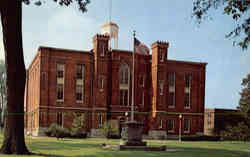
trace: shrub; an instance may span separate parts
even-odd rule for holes
[[[240,123],[236,126],[230,126],[230,125],[226,127],[226,130],[221,132],[221,134],[224,140],[232,140],[245,141],[250,140],[250,128],[243,122]]]
[[[75,118],[74,119],[72,125],[71,131],[70,133],[72,138],[85,138],[87,137],[87,133],[86,133],[83,128],[84,124],[83,126],[84,122],[84,114],[79,113],[75,113],[73,114]]]
[[[117,129],[113,128],[112,125],[111,121],[106,121],[103,126],[102,131],[103,135],[107,138],[120,138],[119,134]]]
[[[64,128],[54,123],[50,125],[50,126],[45,132],[46,135],[52,137],[62,138],[66,137],[70,137],[70,130],[66,128]]]
[[[185,136],[180,139],[183,141],[220,141],[220,136],[207,136],[203,135],[201,136]]]

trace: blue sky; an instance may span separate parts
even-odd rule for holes
[[[169,59],[208,62],[206,76],[206,98],[205,102],[206,108],[235,108],[238,104],[242,78],[246,76],[250,71],[250,49],[244,52],[238,47],[232,47],[232,40],[225,39],[225,35],[232,30],[235,23],[230,20],[230,18],[222,14],[222,11],[212,11],[211,14],[216,16],[210,21],[206,21],[198,26],[191,17],[192,5],[192,0],[187,0],[183,1],[179,0],[174,1],[166,0],[149,1],[143,0],[113,0],[112,21],[119,25],[119,49],[132,49],[132,31],[136,29],[138,38],[150,47],[152,43],[158,40],[164,40],[170,42],[169,53]],[[88,12],[84,14],[78,11],[74,5],[70,7],[60,7],[50,0],[47,0],[45,4],[39,7],[32,5],[28,6],[24,5],[23,12],[23,33],[24,55],[26,67],[30,64],[37,51],[38,47],[42,45],[63,48],[82,50],[88,50],[92,48],[92,38],[96,33],[100,33],[101,25],[107,22],[109,18],[109,0],[92,0],[92,2],[88,7]],[[2,59],[4,55],[2,41],[2,35],[0,32],[0,58]]]

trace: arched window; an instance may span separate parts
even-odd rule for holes
[[[128,64],[124,63],[123,62],[120,66],[120,105],[125,106],[129,105],[129,91],[130,75],[130,70]]]

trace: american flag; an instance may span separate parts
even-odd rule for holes
[[[150,49],[144,44],[139,41],[139,40],[135,38],[134,41],[135,53],[146,55],[149,55]]]

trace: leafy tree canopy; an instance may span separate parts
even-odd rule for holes
[[[82,12],[86,12],[87,10],[86,6],[90,3],[90,0],[51,0],[54,1],[56,3],[57,3],[62,6],[68,6],[73,3],[74,3],[74,2],[78,4],[79,8],[80,11]],[[46,2],[43,0],[44,1],[40,0],[22,0],[25,4],[30,5],[28,4],[33,3],[38,6],[42,5],[42,4]]]
[[[231,16],[232,20],[236,22],[237,26],[230,32],[226,35],[227,38],[231,37],[232,38],[240,38],[233,42],[234,46],[236,44],[240,46],[243,50],[247,50],[249,43],[250,45],[250,18],[249,14],[250,2],[249,0],[195,0],[193,4],[193,15],[197,20],[199,24],[201,21],[210,17],[208,13],[212,9],[224,9],[224,14]]]
[[[243,78],[241,85],[243,86],[242,91],[240,94],[241,96],[238,108],[246,117],[249,117],[250,113],[250,74],[248,74],[246,78]]]

